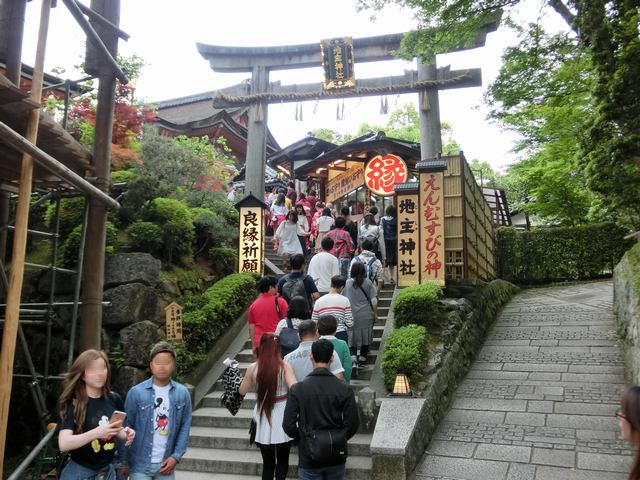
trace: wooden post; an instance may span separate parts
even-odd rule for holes
[[[13,377],[13,370],[19,319],[19,311],[23,279],[30,200],[32,189],[33,160],[30,155],[24,154],[22,160],[15,228],[13,244],[13,250],[6,305],[5,319],[0,357],[0,477],[3,477],[3,467],[8,419]],[[41,13],[37,47],[32,83],[31,99],[39,104],[41,100],[45,51],[48,29],[51,4],[51,0],[42,0]],[[33,109],[29,115],[25,138],[35,144],[37,139],[40,109]]]

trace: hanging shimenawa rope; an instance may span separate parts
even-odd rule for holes
[[[272,92],[261,92],[249,95],[241,96],[232,96],[226,95],[220,91],[215,91],[213,95],[213,101],[221,101],[230,106],[237,106],[263,102],[292,101],[300,101],[327,98],[332,98],[349,97],[354,95],[354,89],[345,89],[343,90],[324,90],[317,92],[278,93]],[[355,91],[355,95],[397,94],[413,92],[425,88],[430,88],[457,83],[470,78],[470,71],[466,70],[463,74],[448,79],[419,81],[400,85],[379,87],[356,87]]]

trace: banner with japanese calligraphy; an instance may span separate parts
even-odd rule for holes
[[[407,182],[409,172],[405,162],[402,158],[392,154],[386,154],[384,155],[378,155],[374,157],[366,164],[364,173],[366,186],[376,195],[383,196],[394,195],[394,185]]]
[[[398,211],[397,216],[397,283],[399,287],[415,285],[420,283],[419,228],[419,200],[418,191],[414,193],[398,193],[396,199]]]
[[[443,174],[440,170],[436,172],[420,172],[419,178],[420,190],[420,228],[421,272],[421,283],[428,281],[438,282],[441,286],[445,284],[445,279],[444,210]]]
[[[251,207],[240,207],[240,225],[239,246],[238,259],[239,263],[238,272],[253,272],[262,273],[263,269],[263,252],[264,234],[262,208],[258,206]]]
[[[327,182],[325,193],[326,202],[331,202],[345,195],[362,186],[364,181],[363,174],[364,169],[363,164],[358,163],[348,170],[340,174]]]
[[[344,37],[342,38],[337,38],[322,40],[320,45],[322,61],[325,74],[325,79],[323,86],[324,90],[347,88],[352,88],[356,86],[356,82],[354,74],[354,66],[353,41],[351,37]]]

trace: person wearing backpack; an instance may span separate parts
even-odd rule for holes
[[[277,286],[278,294],[284,298],[288,302],[296,296],[303,296],[307,301],[309,311],[313,303],[320,295],[315,282],[312,277],[304,272],[305,259],[302,254],[296,254],[291,257],[289,261],[291,271],[279,279]]]
[[[330,238],[334,241],[334,246],[331,252],[338,259],[340,266],[340,272],[343,277],[347,279],[349,265],[353,254],[355,250],[355,246],[349,233],[345,229],[345,220],[342,216],[335,219],[335,228],[326,234],[325,238]]]
[[[389,205],[385,211],[386,215],[381,220],[381,224],[383,232],[386,257],[386,266],[389,270],[389,275],[391,282],[395,283],[397,260],[397,228],[396,209],[394,205]]]
[[[374,248],[371,240],[367,239],[362,241],[361,246],[361,251],[358,255],[354,257],[350,265],[350,269],[356,263],[362,263],[365,267],[365,273],[367,278],[380,290],[383,285],[383,268],[382,263],[376,256],[374,252]]]
[[[377,223],[373,215],[368,214],[363,218],[363,223],[359,231],[359,243],[361,246],[363,241],[368,240],[372,242],[372,250],[378,259],[384,262],[385,260],[385,250],[384,237],[382,229]]]
[[[305,298],[301,296],[297,296],[292,298],[288,305],[286,317],[279,322],[275,329],[275,335],[280,336],[280,344],[283,357],[294,350],[299,346],[300,340],[298,333],[298,327],[303,321],[311,318],[311,311]]]

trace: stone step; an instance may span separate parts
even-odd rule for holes
[[[202,448],[236,450],[247,450],[257,448],[249,443],[248,433],[248,429],[233,428],[199,427],[191,427],[189,442],[189,448]],[[368,434],[357,434],[349,440],[349,454],[357,456],[367,456],[370,452],[370,446],[372,435]],[[291,452],[297,452],[297,448],[293,447]]]
[[[182,458],[180,465],[181,470],[227,474],[246,475],[259,475],[262,470],[262,457],[258,449],[244,450],[220,450],[194,447],[188,449],[186,453]],[[367,480],[371,478],[372,461],[370,457],[350,455],[347,460],[347,470],[346,479],[353,480]],[[291,454],[289,460],[289,467],[288,476],[295,478],[297,474],[297,466],[298,462],[297,455]]]
[[[178,480],[261,480],[261,476],[253,475],[227,474],[225,473],[218,474],[210,472],[204,472],[186,471],[177,469],[175,472],[175,479]],[[179,464],[178,468],[180,468]]]

